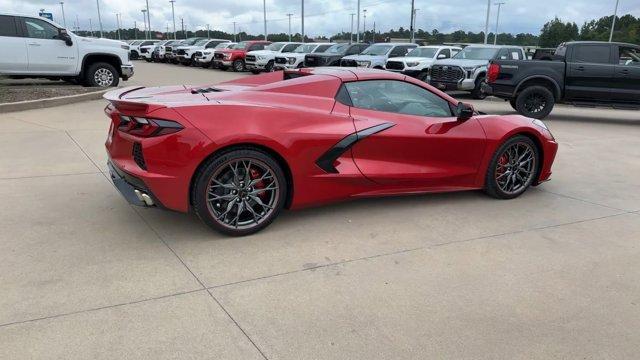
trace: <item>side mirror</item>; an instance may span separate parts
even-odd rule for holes
[[[461,121],[465,121],[469,119],[474,115],[475,111],[472,105],[461,102],[459,102],[456,107],[457,120]]]
[[[437,57],[437,59],[444,59],[448,57],[444,54],[439,54]]]
[[[72,46],[73,44],[73,42],[70,35],[67,33],[66,29],[60,29],[59,32],[58,38],[61,40],[63,40],[67,46]]]

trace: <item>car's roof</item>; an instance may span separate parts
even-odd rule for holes
[[[425,46],[421,46],[417,47],[420,49],[427,48],[433,48],[437,49],[442,48],[452,48],[459,49],[461,48],[457,46],[441,45],[423,45]]]
[[[501,45],[483,44],[471,44],[466,47],[483,48],[512,48],[516,47],[517,48],[521,48],[521,46],[517,45]]]
[[[317,68],[304,68],[297,70],[291,70],[290,73],[298,72],[306,75],[310,74],[315,75],[327,75],[337,77],[344,81],[380,79],[391,79],[404,80],[405,75],[400,74],[383,70],[365,68],[339,67],[321,67]]]
[[[418,45],[414,43],[400,42],[380,42],[376,43],[370,44],[371,46],[376,45],[390,45],[394,46],[405,45],[411,45],[418,46]]]
[[[632,44],[633,43],[615,42],[595,41],[568,41],[570,42],[565,42],[565,44],[580,44],[601,45],[611,44],[629,46],[635,47],[637,47],[640,45]]]

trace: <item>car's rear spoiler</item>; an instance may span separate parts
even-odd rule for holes
[[[103,98],[110,102],[114,107],[120,111],[148,113],[158,109],[166,107],[165,105],[145,102],[144,100],[147,96],[143,96],[138,99],[134,97],[123,99],[127,94],[146,88],[142,86],[132,86],[110,91],[104,94]]]

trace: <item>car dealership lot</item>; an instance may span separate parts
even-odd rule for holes
[[[498,201],[476,192],[363,200],[286,213],[265,231],[246,238],[227,238],[205,227],[194,216],[129,206],[108,181],[104,146],[109,121],[103,113],[104,101],[91,102],[1,115],[0,139],[0,358],[133,358],[232,358],[236,359],[385,358],[404,359],[425,358],[634,358],[640,349],[640,203],[640,116],[637,111],[618,111],[558,106],[546,121],[560,144],[552,180],[512,201]],[[222,81],[247,75],[179,66],[138,62],[130,85],[199,84]],[[484,112],[514,113],[508,104],[498,100],[470,101]]]

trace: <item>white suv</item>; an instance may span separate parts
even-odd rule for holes
[[[150,46],[152,46],[152,47],[156,44],[160,42],[160,40],[141,40],[139,41],[135,41],[130,44],[129,45],[129,49],[130,59],[135,60],[139,59],[140,58],[144,58],[143,51],[142,53],[142,48]]]
[[[196,52],[200,51],[204,51],[206,49],[212,49],[216,46],[221,43],[226,43],[230,42],[229,40],[219,39],[203,39],[196,41],[193,45],[189,45],[181,46],[177,47],[177,57],[178,61],[184,65],[190,65],[195,62],[195,58]]]
[[[96,86],[105,87],[118,85],[120,78],[126,80],[133,76],[134,68],[128,57],[129,45],[123,42],[112,40],[80,37],[66,30],[56,23],[43,18],[26,15],[0,13],[0,44],[2,44],[3,54],[0,58],[0,75],[5,75],[16,78],[40,78],[76,80],[88,86]]]
[[[245,58],[245,68],[255,74],[262,72],[263,71],[272,71],[274,66],[276,56],[285,53],[290,53],[302,44],[297,42],[276,42],[269,45],[263,50],[252,51],[248,52]]]
[[[334,44],[332,43],[307,43],[302,45],[301,45],[291,52],[279,54],[274,58],[274,69],[294,69],[303,67],[306,54],[315,53],[322,53]]]
[[[459,47],[447,46],[421,46],[410,51],[406,56],[389,58],[386,63],[385,69],[390,71],[397,72],[417,78],[424,81],[427,81],[429,70],[435,61],[450,58],[463,49]]]

